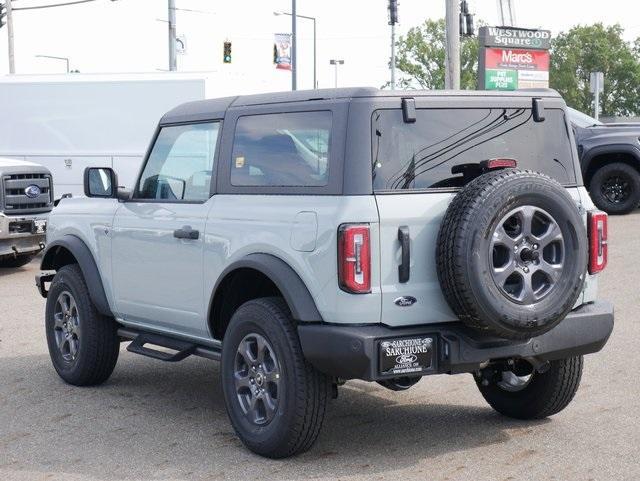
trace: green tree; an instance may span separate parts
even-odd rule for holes
[[[620,25],[606,26],[600,23],[587,26],[577,26],[564,33],[559,34],[552,42],[551,59],[550,86],[561,93],[569,105],[581,111],[589,112],[593,111],[592,102],[593,97],[590,91],[590,72],[602,71],[605,77],[604,92],[601,96],[601,111],[603,116],[627,116],[640,114],[640,38],[634,44],[626,42],[623,38],[623,29]]]
[[[410,29],[406,36],[401,36],[397,42],[396,67],[399,71],[398,87],[405,88],[444,89],[445,81],[445,19],[435,20],[428,19],[421,25]],[[463,38],[461,45],[461,89],[477,89],[478,47],[478,42],[476,38]]]

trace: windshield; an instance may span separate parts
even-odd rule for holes
[[[571,123],[579,127],[584,128],[595,126],[603,125],[603,123],[579,111],[569,107],[567,109]]]
[[[405,123],[400,109],[374,111],[372,122],[372,145],[374,190],[380,191],[462,187],[477,174],[483,162],[492,159],[514,159],[519,169],[528,169],[548,175],[565,185],[576,184],[572,147],[563,111],[559,109],[545,109],[545,122],[534,122],[531,109],[515,108],[480,108],[476,109],[418,109],[415,123]]]

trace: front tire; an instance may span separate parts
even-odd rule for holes
[[[279,298],[263,298],[249,301],[241,306],[235,313],[225,334],[222,352],[222,381],[227,413],[238,436],[248,449],[260,455],[271,458],[283,458],[306,451],[313,445],[320,431],[331,390],[331,384],[329,378],[312,367],[304,358],[293,319],[284,301]]]
[[[503,415],[513,418],[526,420],[547,418],[563,410],[572,400],[579,386],[583,367],[583,357],[579,356],[550,362],[549,369],[543,373],[534,372],[527,376],[519,376],[510,371],[505,371],[492,379],[482,378],[476,378],[477,385],[482,395],[492,408]]]
[[[590,181],[589,190],[593,201],[598,208],[610,214],[617,215],[621,215],[629,213],[638,207],[640,200],[640,174],[635,168],[623,163],[617,162],[604,165],[597,170]]]
[[[97,385],[107,380],[115,367],[119,353],[119,339],[117,335],[117,325],[113,319],[100,314],[91,300],[82,272],[76,263],[60,268],[54,278],[47,296],[45,325],[48,347],[53,366],[61,378],[67,383],[78,386]]]

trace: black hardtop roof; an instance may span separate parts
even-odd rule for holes
[[[210,119],[223,118],[227,109],[231,107],[237,107],[308,101],[315,100],[328,100],[385,97],[396,97],[400,98],[413,97],[443,96],[468,97],[542,97],[561,98],[555,90],[549,89],[526,89],[515,91],[452,90],[383,90],[371,87],[351,87],[349,88],[340,88],[291,91],[246,95],[194,101],[182,104],[167,112],[159,122],[163,124],[205,120]]]

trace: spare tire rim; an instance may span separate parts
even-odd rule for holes
[[[76,302],[72,294],[68,291],[62,291],[58,297],[54,309],[54,335],[57,347],[65,361],[70,362],[74,361],[78,355],[80,338],[80,318]]]
[[[261,334],[253,333],[246,335],[239,344],[235,357],[234,370],[234,380],[237,398],[243,413],[251,423],[258,425],[264,425],[269,423],[277,413],[281,388],[280,366],[274,350],[266,339]]]
[[[616,204],[624,203],[629,197],[631,193],[630,190],[630,185],[628,180],[618,175],[608,177],[603,183],[601,187],[602,195],[610,202]]]
[[[562,232],[557,222],[546,210],[530,205],[524,205],[510,211],[496,225],[490,245],[489,256],[492,278],[502,294],[510,300],[519,304],[530,305],[539,302],[555,289],[561,277],[565,260],[565,244]]]

